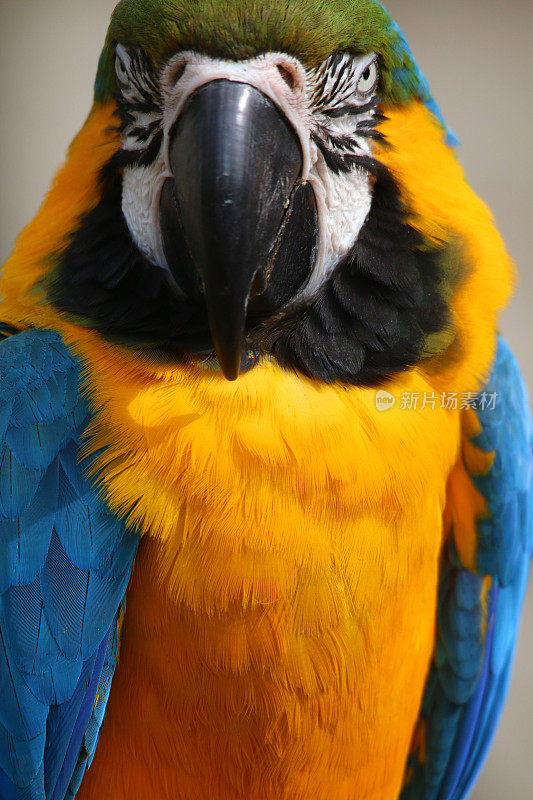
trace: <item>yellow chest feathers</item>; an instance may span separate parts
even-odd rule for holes
[[[410,522],[404,533],[413,556],[439,531],[427,532],[421,540],[414,528],[424,509],[443,507],[446,479],[458,453],[459,414],[429,405],[418,410],[397,407],[383,413],[377,408],[375,391],[322,386],[264,363],[232,385],[216,373],[206,373],[194,367],[179,369],[148,381],[142,372],[118,368],[103,345],[97,360],[93,360],[91,382],[95,404],[100,407],[89,434],[90,449],[106,448],[96,463],[108,503],[143,532],[163,542],[172,591],[188,602],[217,610],[238,598],[242,603],[267,602],[281,593],[291,595],[300,568],[313,572],[330,570],[333,562],[355,557],[368,565],[368,556],[394,560],[395,549],[400,546],[398,526]],[[433,391],[420,375],[404,376],[400,390],[422,394]],[[192,559],[181,571],[177,562],[185,558]]]

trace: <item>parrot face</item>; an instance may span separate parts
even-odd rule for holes
[[[330,16],[316,18],[305,3],[231,4],[224,20],[221,4],[122,0],[115,12],[97,82],[97,93],[116,98],[121,147],[105,170],[103,198],[63,257],[50,289],[54,305],[127,344],[142,346],[176,360],[191,359],[220,368],[230,381],[265,357],[324,382],[373,385],[439,351],[434,341],[450,342],[450,277],[446,272],[446,247],[427,242],[412,226],[399,186],[378,156],[387,143],[379,127],[383,120],[382,105],[427,90],[397,29],[378,2],[348,2],[367,39],[347,22],[335,0],[324,4]],[[306,16],[291,27],[290,13]],[[106,263],[106,275],[90,265]],[[83,287],[80,275],[87,274],[89,286]],[[79,255],[92,252],[80,266]]]
[[[316,70],[307,70],[295,57],[270,53],[244,62],[224,61],[188,51],[172,57],[160,76],[153,74],[143,53],[118,46],[116,60],[122,122],[124,175],[122,209],[135,243],[150,261],[169,270],[179,293],[200,303],[204,295],[220,365],[228,377],[238,376],[245,329],[312,298],[356,241],[372,203],[372,143],[380,117],[377,107],[378,68],[375,53],[360,57],[335,53]]]

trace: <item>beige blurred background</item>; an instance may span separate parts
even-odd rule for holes
[[[384,3],[403,29],[448,121],[463,143],[460,156],[473,186],[492,208],[522,275],[515,302],[504,318],[503,329],[520,360],[529,384],[533,389],[533,352],[530,338],[533,330],[532,196],[533,192],[533,121],[531,87],[533,72],[533,0],[390,0]],[[64,156],[65,148],[82,123],[90,107],[93,77],[114,0],[0,0],[0,264],[8,256],[15,236],[36,210],[54,171]],[[531,677],[533,658],[533,594],[530,590],[511,693],[492,752],[471,800],[531,800],[533,796],[533,687]]]

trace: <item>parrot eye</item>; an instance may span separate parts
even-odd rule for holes
[[[378,76],[378,68],[376,62],[374,61],[366,67],[366,68],[359,79],[357,85],[357,91],[360,95],[367,96],[373,92],[377,84]]]
[[[118,79],[121,84],[128,84],[129,80],[129,74],[122,60],[117,53],[115,61],[115,68],[116,74]]]

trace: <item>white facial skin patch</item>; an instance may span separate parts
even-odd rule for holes
[[[165,172],[163,159],[160,154],[152,165],[146,166],[126,167],[123,173],[122,200],[122,209],[131,234],[136,244],[147,259],[154,265],[162,266],[163,254],[158,212],[162,187],[165,179]]]
[[[202,86],[214,80],[231,80],[251,85],[271,99],[292,126],[300,141],[303,158],[302,181],[308,181],[314,189],[318,214],[318,249],[315,265],[308,281],[293,302],[312,297],[355,243],[371,208],[373,179],[367,170],[360,166],[334,170],[326,162],[323,150],[326,146],[336,155],[372,156],[372,138],[357,131],[361,125],[371,125],[376,108],[377,74],[376,58],[373,54],[362,56],[334,55],[316,70],[306,70],[298,60],[284,54],[270,53],[247,61],[235,62],[212,59],[194,52],[182,52],[171,59],[158,80],[159,115],[139,113],[130,127],[124,131],[124,150],[138,152],[139,144],[133,135],[145,126],[144,139],[151,141],[158,124],[162,144],[154,162],[147,166],[132,164],[124,168],[122,206],[126,220],[135,243],[150,262],[168,270],[163,252],[159,220],[159,208],[161,189],[165,180],[172,177],[168,157],[170,133],[189,97]],[[135,97],[135,82],[142,85],[143,75],[131,75],[131,84],[127,85],[127,74],[135,65],[127,50],[119,46],[117,50],[117,76],[126,101]]]

